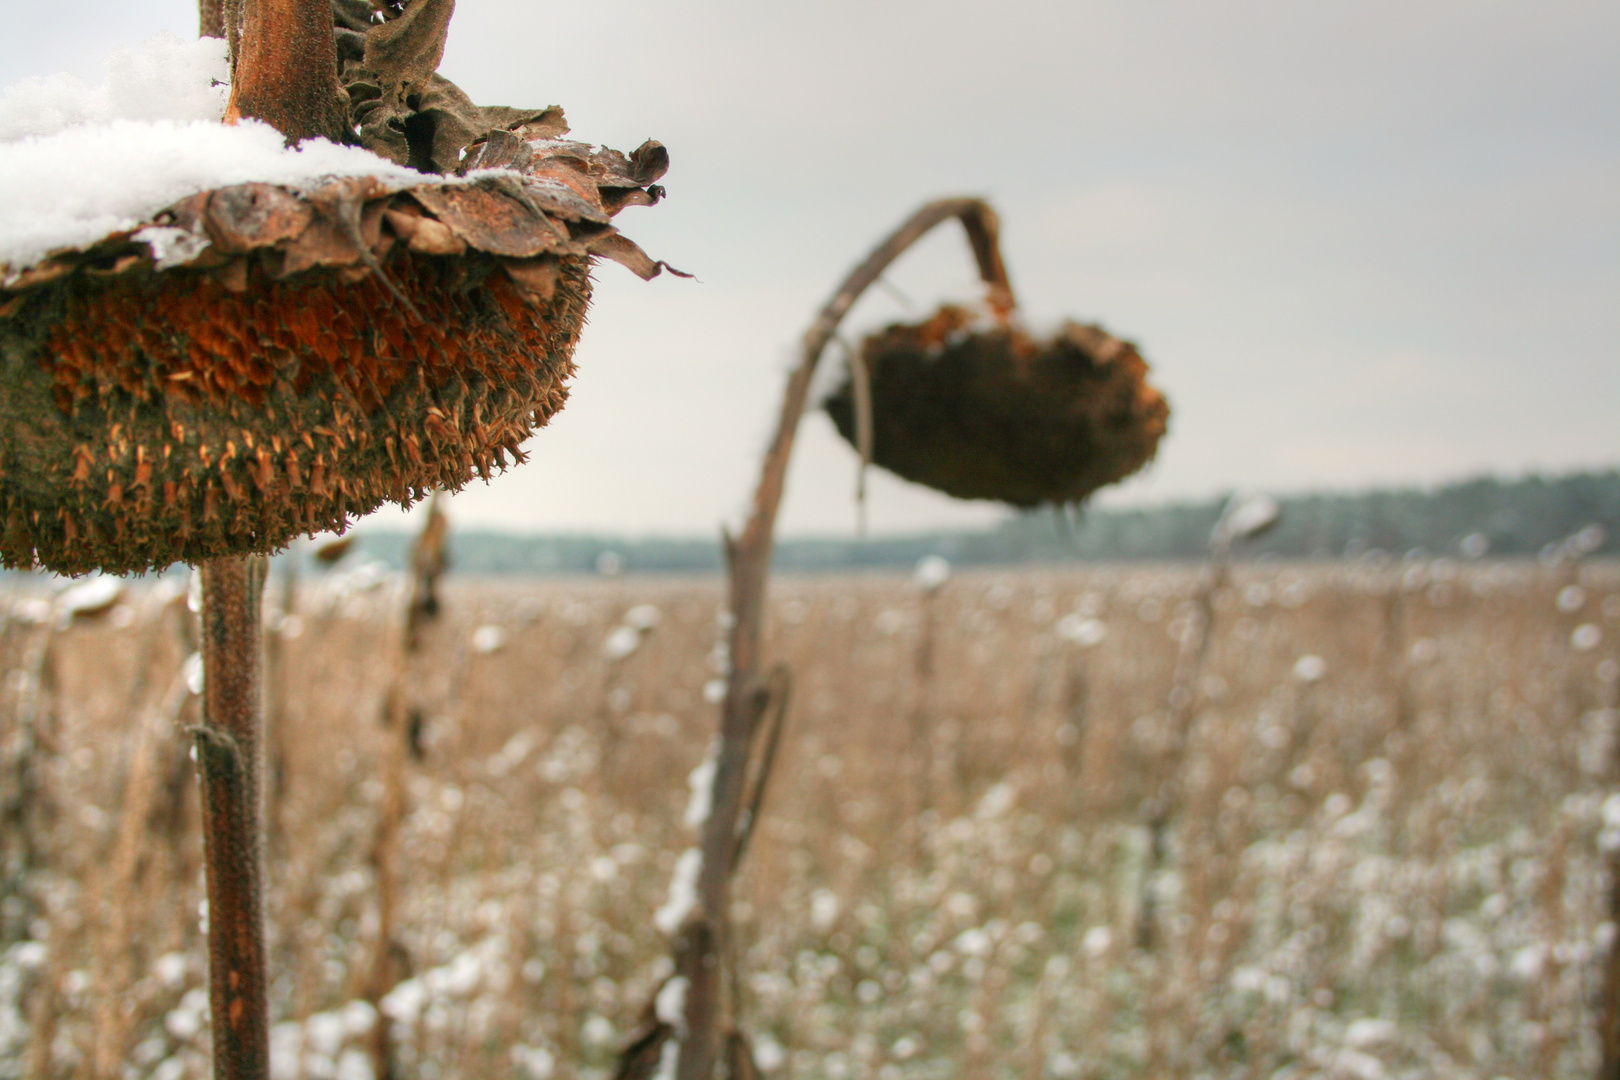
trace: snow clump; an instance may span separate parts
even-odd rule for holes
[[[135,230],[164,208],[201,191],[250,181],[303,187],[323,177],[370,176],[407,186],[423,176],[364,150],[314,138],[290,149],[275,128],[255,120],[223,125],[226,66],[223,42],[207,39],[190,44],[162,34],[137,49],[124,49],[109,59],[107,83],[94,89],[68,74],[26,80],[0,92],[0,268],[16,274],[58,250],[87,246],[117,232]]]

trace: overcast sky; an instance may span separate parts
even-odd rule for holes
[[[624,232],[700,280],[645,282],[603,266],[570,406],[530,443],[531,463],[454,500],[456,522],[524,528],[704,534],[742,511],[796,342],[810,317],[849,266],[920,202],[942,194],[984,194],[1000,211],[1013,282],[1034,325],[1081,317],[1138,342],[1174,406],[1170,433],[1150,471],[1106,496],[1111,503],[1204,497],[1235,487],[1291,491],[1616,465],[1620,451],[1620,4],[1475,0],[1167,0],[1078,0],[603,3],[461,0],[442,71],[484,104],[564,105],[576,137],[628,149],[650,136],[670,146],[669,201],[619,217]],[[97,79],[105,52],[162,30],[194,34],[194,5],[172,0],[51,4],[3,0],[2,81],[67,69]],[[806,421],[783,519],[787,532],[848,532],[852,522],[853,456],[818,413]],[[872,295],[854,313],[855,330],[977,295],[960,234],[942,229],[891,274],[895,292]],[[875,532],[988,521],[1002,513],[882,478],[873,485],[869,515]]]

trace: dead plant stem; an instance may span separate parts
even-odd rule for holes
[[[207,867],[208,935],[215,1080],[266,1080],[269,1074],[269,1021],[265,918],[265,871],[262,736],[262,644],[261,597],[266,565],[262,557],[236,556],[207,560],[198,567],[202,577],[203,722],[195,731]]]

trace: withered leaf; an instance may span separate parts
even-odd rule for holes
[[[365,0],[331,0],[334,22],[337,27],[364,34],[372,24],[373,7]]]
[[[285,246],[283,264],[277,276],[284,277],[318,266],[352,266],[360,261],[361,253],[347,229],[338,221],[326,215],[321,215]]]
[[[629,269],[645,280],[649,280],[659,275],[660,271],[667,271],[678,277],[689,278],[693,275],[680,271],[664,262],[653,260],[635,243],[617,232],[612,232],[590,240],[587,248],[591,254],[610,259]]]
[[[521,183],[525,192],[543,210],[569,221],[586,221],[605,223],[609,221],[609,215],[601,203],[596,186],[581,174],[565,168],[549,168],[530,173]]]
[[[470,245],[492,254],[518,258],[531,257],[562,246],[562,239],[542,214],[496,187],[479,185],[464,187],[426,187],[411,189],[411,194],[439,220]]]
[[[386,93],[397,89],[407,94],[424,90],[436,71],[443,55],[451,17],[454,11],[454,0],[413,0],[399,17],[388,22],[370,26],[366,31],[364,65],[380,82]]]
[[[474,145],[469,151],[463,165],[463,171],[501,168],[522,171],[532,162],[533,156],[526,141],[506,130],[494,130],[481,142]]]
[[[497,130],[522,129],[540,135],[559,134],[567,130],[560,108],[524,109],[476,106],[455,84],[435,73],[443,53],[455,0],[413,0],[396,19],[378,24],[359,24],[360,10],[348,0],[334,0],[334,32],[338,37],[342,81],[349,95],[351,112],[362,146],[401,165],[428,172],[451,173],[460,170],[465,149]],[[359,57],[355,56],[352,36],[364,30]]]
[[[633,152],[630,159],[634,170],[631,176],[638,186],[644,186],[661,178],[668,171],[670,160],[668,150],[663,144],[655,140],[647,140]]]
[[[204,220],[208,235],[222,252],[235,254],[273,245],[303,232],[309,224],[314,212],[311,206],[280,187],[261,183],[249,183],[217,189],[208,200]]]
[[[534,302],[548,302],[553,298],[560,273],[561,265],[555,257],[547,255],[531,259],[512,259],[502,260],[506,272],[517,288]]]

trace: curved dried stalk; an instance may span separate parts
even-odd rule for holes
[[[685,1002],[685,1034],[678,1053],[677,1080],[711,1080],[721,1056],[728,1017],[721,996],[726,980],[715,976],[728,953],[730,884],[744,848],[738,843],[750,758],[771,698],[762,678],[761,638],[765,595],[774,544],[774,530],[792,450],[817,365],[850,309],[896,259],[936,226],[954,218],[962,223],[988,294],[988,302],[998,318],[1006,320],[1016,305],[999,246],[999,222],[989,204],[975,198],[950,198],[925,204],[881,243],[844,280],[805,332],[798,366],[789,377],[774,438],[766,453],[748,521],[740,537],[725,536],[732,621],[729,636],[730,669],[720,717],[720,736],[711,812],[701,842],[703,865],[698,884],[698,905],[677,943],[679,969],[692,971]],[[752,785],[755,798],[762,797],[768,775],[761,771]]]

